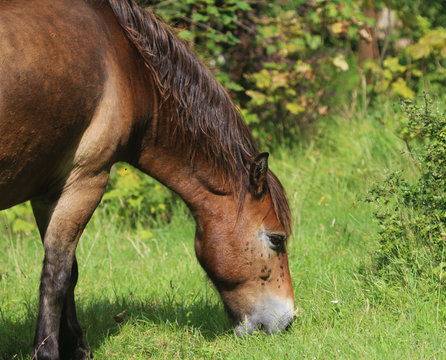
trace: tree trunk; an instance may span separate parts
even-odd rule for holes
[[[360,31],[361,36],[358,47],[358,54],[359,64],[362,69],[363,62],[367,60],[377,60],[379,57],[379,52],[378,47],[376,30],[375,26],[371,26],[365,25]],[[377,13],[372,3],[368,2],[370,3],[364,5],[363,11],[365,16],[372,19],[376,21],[377,17]]]

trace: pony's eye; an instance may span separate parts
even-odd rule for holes
[[[268,236],[273,248],[277,248],[281,247],[284,243],[286,239],[286,236],[281,234],[271,234]]]

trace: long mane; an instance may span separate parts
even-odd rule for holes
[[[250,165],[253,159],[259,152],[252,136],[236,107],[225,90],[217,81],[207,68],[203,65],[188,46],[176,36],[169,26],[155,17],[152,13],[144,11],[132,0],[107,0],[124,32],[139,53],[150,71],[162,97],[161,105],[174,104],[175,112],[171,119],[167,119],[172,145],[181,146],[182,151],[186,152],[193,163],[197,158],[205,158],[214,172],[223,172],[225,180],[232,185],[234,191],[243,194],[246,190]],[[291,215],[283,187],[273,173],[269,170],[267,182],[275,211],[287,233],[291,233]]]

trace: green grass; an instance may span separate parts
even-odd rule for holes
[[[101,205],[88,226],[78,248],[80,278],[76,291],[79,317],[88,347],[92,350],[96,359],[272,359],[446,359],[444,348],[446,341],[445,320],[440,314],[436,294],[422,298],[407,289],[387,288],[385,283],[376,283],[373,290],[361,277],[358,267],[370,261],[370,254],[377,246],[377,226],[373,221],[372,208],[362,200],[371,184],[384,177],[386,169],[406,168],[412,174],[411,160],[400,153],[404,146],[379,120],[380,116],[391,122],[394,115],[390,109],[382,109],[380,114],[362,119],[341,119],[322,127],[315,141],[306,147],[272,152],[270,164],[286,187],[292,205],[295,228],[289,248],[290,269],[293,279],[296,303],[301,313],[289,331],[271,337],[261,334],[237,339],[230,326],[218,296],[196,261],[193,248],[194,223],[182,206],[175,207],[173,222],[143,232],[144,227],[133,229],[123,220],[113,216],[114,209]],[[0,359],[29,359],[36,315],[39,278],[43,253],[37,231],[12,232],[5,213],[0,214],[0,227],[5,230],[0,234]],[[113,317],[122,314],[122,321],[118,324]]]

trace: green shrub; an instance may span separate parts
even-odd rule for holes
[[[174,194],[154,179],[146,175],[126,164],[120,163],[115,166],[112,170],[109,182],[108,181],[107,190],[102,199],[101,207],[109,211],[111,216],[118,220],[130,222],[132,226],[149,221],[152,224],[158,222],[165,222],[169,221],[172,214],[172,205],[179,200]]]
[[[413,99],[420,94],[419,89],[428,91],[432,93],[441,93],[445,85],[446,45],[445,11],[446,7],[445,3],[432,0],[425,0],[421,2],[416,0],[380,0],[368,3],[377,11],[383,8],[390,8],[392,12],[387,21],[394,23],[391,28],[380,30],[381,34],[379,41],[379,57],[374,62],[370,61],[363,66],[370,80],[369,89],[369,94],[373,96],[383,94],[387,97],[392,96]],[[391,16],[396,17],[392,22]]]
[[[14,233],[21,233],[28,234],[32,231],[37,229],[31,207],[30,202],[26,202],[0,212],[0,228],[12,238]]]
[[[396,95],[403,98],[412,99],[415,97],[417,89],[424,86],[431,89],[431,91],[440,91],[445,84],[445,79],[446,71],[444,67],[446,63],[446,28],[440,27],[433,29],[422,29],[422,34],[419,38],[404,49],[396,49],[392,55],[388,56],[383,60],[380,66],[377,61],[367,61],[364,66],[366,73],[373,78],[373,82],[369,87],[370,92],[376,94],[385,94]]]
[[[340,98],[345,99],[345,94],[355,86],[356,68],[351,72],[351,50],[347,44],[349,40],[357,37],[358,24],[346,18],[345,13],[351,16],[355,9],[335,1],[320,3],[307,3],[298,10],[284,9],[279,5],[271,5],[270,13],[255,19],[258,33],[254,42],[256,49],[255,53],[259,53],[263,56],[256,60],[261,67],[258,71],[254,66],[244,75],[247,82],[244,86],[249,99],[241,104],[247,114],[246,119],[255,130],[255,135],[265,143],[272,138],[278,143],[292,144],[310,129],[312,124],[336,110],[335,103],[341,104]],[[361,17],[360,11],[356,16]]]
[[[369,198],[376,206],[375,217],[380,226],[379,237],[379,248],[374,254],[371,275],[392,283],[420,289],[424,292],[431,293],[444,287],[446,279],[446,160],[446,115],[432,109],[432,102],[426,96],[424,105],[420,106],[410,103],[405,104],[405,111],[408,117],[408,122],[403,132],[408,145],[407,155],[412,156],[419,169],[419,175],[413,183],[407,180],[408,176],[404,171],[398,171],[391,174],[381,183],[376,185],[370,192]]]

